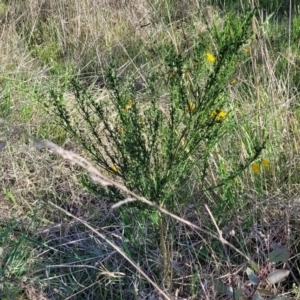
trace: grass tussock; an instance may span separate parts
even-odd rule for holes
[[[297,6],[288,7],[283,1],[257,1],[258,8],[252,11],[252,0],[242,5],[228,1],[225,6],[215,1],[76,1],[9,1],[0,1],[0,226],[0,299],[286,299],[300,299],[299,286],[299,135],[300,110],[299,103],[299,56],[300,18]]]

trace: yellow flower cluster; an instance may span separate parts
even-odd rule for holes
[[[264,168],[269,168],[269,161],[264,159],[261,161],[261,162]]]
[[[218,111],[216,110],[214,110],[212,111],[210,116],[216,121],[220,121],[225,119],[227,115],[227,112],[222,109]]]
[[[254,162],[251,167],[251,171],[254,173],[259,174],[260,172],[260,165],[258,163]]]
[[[116,173],[118,172],[118,168],[114,165],[110,168]]]
[[[194,102],[190,101],[189,102],[187,107],[187,111],[191,112],[195,110],[195,106],[196,107]]]
[[[211,63],[215,63],[216,59],[214,55],[212,53],[208,52],[205,54],[207,60]]]
[[[260,165],[260,163],[256,162],[254,162],[251,166],[251,171],[254,173],[259,174],[261,170]],[[261,164],[265,169],[269,169],[270,165],[269,161],[265,159],[263,159],[261,160]]]

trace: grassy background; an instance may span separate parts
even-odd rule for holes
[[[0,204],[0,299],[159,299],[157,292],[131,265],[106,242],[70,217],[46,204],[51,201],[92,225],[117,245],[160,286],[159,276],[162,258],[151,232],[150,223],[146,216],[134,222],[136,211],[128,211],[126,216],[110,209],[112,201],[107,193],[93,195],[84,188],[80,180],[83,170],[71,164],[49,150],[36,148],[24,132],[42,139],[47,139],[84,156],[83,150],[58,124],[57,120],[46,112],[39,98],[43,93],[75,73],[85,85],[93,84],[98,97],[106,97],[103,70],[112,63],[121,66],[118,71],[120,77],[130,74],[135,78],[136,89],[141,88],[146,70],[159,70],[166,47],[171,42],[180,52],[193,46],[194,37],[202,35],[208,51],[214,48],[210,28],[221,25],[228,12],[242,13],[253,5],[252,1],[206,1],[122,1],[70,0],[33,1],[3,0],[0,4],[0,117],[11,123],[10,127],[0,123]],[[240,163],[244,161],[255,144],[268,137],[261,159],[257,161],[261,172],[256,173],[250,168],[225,185],[205,193],[199,189],[199,173],[196,166],[188,182],[175,196],[175,201],[186,196],[188,205],[180,212],[180,216],[203,228],[216,231],[203,204],[208,204],[226,239],[263,267],[274,244],[286,247],[292,252],[288,267],[292,275],[282,283],[267,288],[298,300],[299,256],[299,131],[300,112],[299,99],[300,23],[299,6],[294,2],[290,9],[288,1],[259,1],[260,8],[253,23],[253,39],[244,47],[243,61],[237,62],[238,68],[232,83],[228,83],[228,95],[234,115],[234,135],[220,142],[209,159],[210,165],[208,183],[213,186],[220,178],[225,177]],[[222,299],[212,286],[213,279],[220,277],[228,285],[233,273],[236,286],[243,286],[248,279],[245,275],[245,262],[239,254],[230,249],[231,268],[229,268],[220,242],[187,226],[170,220],[170,224],[174,229],[169,241],[173,271],[171,299]],[[263,160],[268,160],[269,167],[263,167]]]

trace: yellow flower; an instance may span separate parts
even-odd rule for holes
[[[227,114],[223,109],[221,109],[216,118],[216,120],[218,120],[226,118]]]
[[[211,113],[211,118],[212,118],[216,121],[220,121],[226,118],[227,114],[227,112],[222,109],[218,111],[214,110]]]
[[[187,70],[183,73],[183,78],[187,78],[189,76],[190,72],[191,71]]]
[[[114,165],[111,167],[112,170],[117,173],[118,171],[117,167]]]
[[[269,168],[269,161],[264,159],[263,158],[261,162],[264,168]]]
[[[230,84],[234,85],[237,81],[235,78],[231,80],[230,83]]]
[[[125,130],[124,127],[121,127],[119,130],[120,133],[123,134],[124,134]]]
[[[172,72],[169,72],[169,75],[168,75],[170,79],[174,77],[174,72],[170,71]]]
[[[190,113],[191,112],[195,110],[195,103],[191,101],[189,101],[187,109]]]
[[[252,172],[258,174],[260,173],[260,168],[258,163],[254,162],[251,167]]]
[[[244,49],[243,47],[243,52],[246,53],[247,53],[251,50],[250,49],[249,47],[245,47]]]
[[[214,63],[216,60],[215,56],[212,54],[208,52],[205,54],[207,59],[210,63]]]
[[[126,110],[124,111],[129,111],[133,104],[133,101],[131,100],[129,100],[127,104],[124,109]]]

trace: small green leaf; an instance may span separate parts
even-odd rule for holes
[[[249,262],[250,266],[254,271],[254,272],[258,273],[260,269],[258,265],[258,264],[253,261],[250,260]]]
[[[217,292],[223,295],[226,295],[227,293],[227,287],[220,279],[216,279],[215,281],[214,279],[214,286]]]
[[[4,188],[3,187],[3,191],[7,197],[11,200],[12,200],[12,201],[16,206],[17,204],[16,200],[13,194],[8,190]]]
[[[247,266],[246,273],[247,275],[252,284],[257,285],[259,284],[259,278],[254,274],[253,270],[248,267]]]
[[[285,269],[276,269],[267,276],[267,280],[271,283],[274,284],[282,281],[289,275],[290,271]]]
[[[280,248],[273,250],[269,255],[269,261],[277,263],[280,262],[285,262],[289,259],[290,255],[289,250],[286,248]]]

